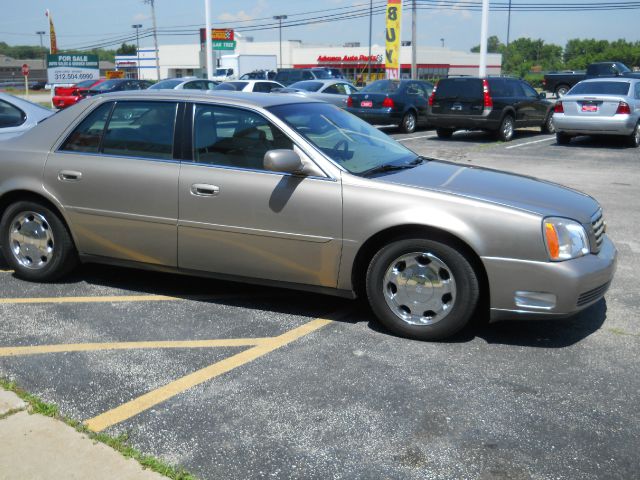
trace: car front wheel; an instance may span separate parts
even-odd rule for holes
[[[42,204],[31,201],[19,201],[9,206],[4,213],[0,225],[0,231],[3,255],[17,277],[27,280],[44,282],[56,280],[74,268],[77,262],[77,256],[73,242],[65,225],[58,215]]]
[[[468,259],[456,249],[437,241],[415,238],[396,241],[385,246],[373,257],[367,272],[366,283],[367,295],[372,309],[382,324],[393,333],[405,337],[423,340],[438,340],[451,336],[466,326],[476,309],[479,298],[479,284],[477,276]]]

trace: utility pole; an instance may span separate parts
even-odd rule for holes
[[[160,76],[159,53],[157,35],[157,26],[155,10],[155,0],[142,0],[147,4],[151,5],[153,28],[154,45],[155,51],[155,56],[157,80],[160,80]]]
[[[39,35],[40,39],[40,45],[41,49],[44,49],[43,42],[43,36],[47,33],[44,31],[37,31],[36,34]],[[43,70],[46,69],[45,61],[46,57],[46,54],[44,54],[43,57]]]
[[[211,29],[210,8],[210,0],[205,0],[205,23],[206,27],[205,36],[205,54],[207,74],[207,79],[211,79],[214,75],[213,75],[212,52],[213,54],[212,43],[212,39],[211,37],[212,33]]]
[[[371,79],[371,67],[372,45],[372,22],[373,4],[373,0],[370,0],[369,19],[369,43],[368,66],[368,75],[367,84]]]
[[[282,20],[286,20],[288,18],[287,15],[277,15],[272,18],[279,21],[279,35],[280,55],[280,68],[282,68]]]
[[[412,0],[412,31],[411,50],[412,48],[411,57],[411,79],[418,79],[417,72],[417,14],[416,0]]]
[[[137,64],[136,62],[137,68],[137,79],[140,79],[140,67],[139,46],[139,30],[142,26],[142,24],[135,24],[131,26],[136,30],[136,43],[137,47],[136,50]]]
[[[480,44],[480,51],[479,74],[480,77],[485,77],[487,73],[487,42],[488,34],[489,0],[483,0],[482,7],[481,35]]]

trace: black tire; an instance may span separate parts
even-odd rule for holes
[[[541,127],[541,132],[543,133],[550,134],[554,134],[555,132],[555,126],[553,120],[553,111],[550,111],[545,119],[544,123]]]
[[[412,111],[408,111],[403,117],[400,127],[403,133],[411,133],[415,132],[416,128],[417,120],[415,113]]]
[[[566,85],[560,85],[556,87],[555,92],[556,97],[559,98],[563,97],[570,90],[570,86]]]
[[[382,325],[396,335],[419,340],[438,340],[446,338],[458,332],[468,324],[477,307],[480,295],[478,277],[469,260],[458,250],[438,241],[415,238],[394,241],[380,249],[371,261],[366,274],[366,290],[370,306]],[[454,293],[449,298],[450,304],[443,313],[430,312],[436,320],[442,314],[442,319],[426,324],[412,324],[398,315],[388,304],[385,295],[393,285],[386,284],[385,275],[404,255],[410,256],[419,251],[422,258],[427,254],[445,266],[444,273],[437,274],[441,279],[446,274],[449,279],[453,279]],[[427,286],[428,294],[422,298],[420,291],[410,293],[418,298],[427,300],[431,297],[435,297],[433,289]],[[418,310],[417,316],[426,317],[426,313]],[[436,265],[440,272],[444,270]],[[441,300],[444,304],[444,295]]]
[[[640,121],[636,126],[633,132],[628,139],[628,145],[633,148],[637,148],[640,147]]]
[[[454,129],[444,128],[437,128],[436,131],[438,138],[443,139],[450,139],[455,131]]]
[[[73,269],[78,263],[77,253],[72,239],[66,226],[59,216],[48,207],[36,201],[18,201],[6,209],[0,223],[0,241],[5,260],[19,278],[30,281],[45,282],[55,281]],[[21,217],[29,218],[29,215],[38,217],[43,226],[40,231],[50,231],[51,239],[50,247],[51,251],[45,262],[41,260],[37,261],[40,265],[30,267],[19,260],[20,253],[14,253],[16,245],[12,244],[10,236],[11,232]]]
[[[564,133],[558,132],[556,132],[556,140],[557,144],[562,145],[566,145],[570,143],[571,137],[568,135]]]
[[[500,124],[499,130],[495,133],[499,141],[505,142],[509,142],[513,137],[515,129],[515,122],[513,116],[506,114]]]

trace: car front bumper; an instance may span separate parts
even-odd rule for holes
[[[532,319],[559,318],[571,315],[595,303],[604,296],[613,278],[617,263],[617,250],[609,238],[605,235],[598,255],[592,254],[562,262],[541,262],[489,257],[482,257],[488,276],[491,302],[491,321],[507,319]],[[554,300],[537,305],[533,302],[527,303],[526,297],[531,298],[537,296]]]
[[[584,134],[585,135],[593,134],[614,135],[631,135],[638,121],[638,117],[630,115],[616,115],[609,117],[597,117],[567,116],[563,114],[554,114],[553,119],[556,131],[562,133],[576,135]]]

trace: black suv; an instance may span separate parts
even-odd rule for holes
[[[331,73],[324,68],[301,69],[292,68],[290,69],[279,69],[277,74],[274,79],[277,82],[287,86],[299,81],[305,80],[328,79],[332,79]]]
[[[490,77],[486,78],[470,77],[453,77],[440,80],[429,99],[428,116],[429,124],[436,127],[438,138],[450,138],[456,130],[485,130],[495,133],[500,141],[509,141],[513,138],[514,129],[524,127],[539,126],[543,132],[552,134],[555,130],[553,124],[553,102],[546,100],[546,93],[539,94],[526,82],[519,79],[504,77]]]

